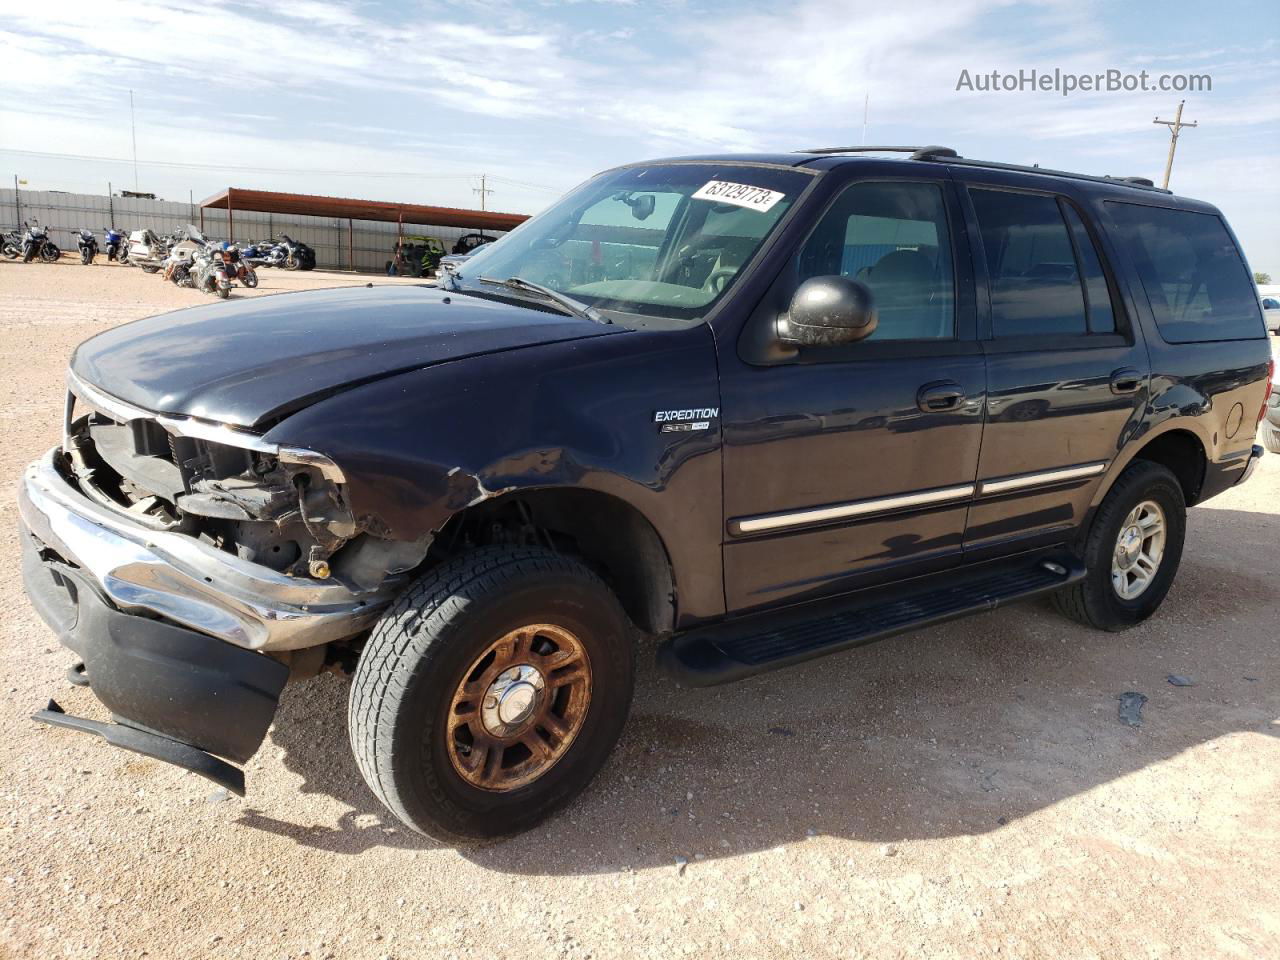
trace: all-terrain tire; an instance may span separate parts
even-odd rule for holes
[[[1154,614],[1166,596],[1179,566],[1185,538],[1186,522],[1185,498],[1180,483],[1168,468],[1153,462],[1139,460],[1126,468],[1098,508],[1087,535],[1082,541],[1081,552],[1088,572],[1083,580],[1054,594],[1054,604],[1061,613],[1083,624],[1107,631],[1116,632],[1131,628]],[[1136,506],[1148,500],[1155,502],[1163,512],[1166,527],[1165,542],[1158,569],[1146,589],[1134,599],[1123,599],[1112,584],[1112,561],[1118,538],[1127,517]]]
[[[372,791],[399,819],[417,831],[450,842],[486,839],[527,829],[569,802],[590,782],[607,758],[626,722],[633,689],[635,632],[612,591],[586,565],[541,548],[488,547],[468,552],[424,574],[381,616],[360,656],[350,694],[348,720],[350,741],[359,769]],[[590,662],[590,698],[578,734],[555,763],[531,783],[501,791],[478,788],[459,774],[450,758],[447,722],[457,687],[489,645],[508,632],[530,624],[547,624],[564,628],[580,638]]]
[[[1261,442],[1266,449],[1273,454],[1280,454],[1280,430],[1264,418],[1259,424],[1258,432],[1260,437]]]

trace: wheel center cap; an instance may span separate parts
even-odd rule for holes
[[[1124,563],[1131,563],[1136,557],[1140,550],[1143,539],[1141,531],[1136,526],[1131,526],[1123,531],[1119,539],[1118,548],[1119,559]]]
[[[505,724],[512,725],[523,721],[531,711],[537,696],[536,690],[532,684],[521,682],[510,686],[500,699],[498,710],[499,719]]]
[[[545,686],[545,682],[540,672],[533,666],[525,664],[507,669],[496,677],[486,692],[481,708],[482,722],[488,732],[499,737],[509,736],[535,712]]]

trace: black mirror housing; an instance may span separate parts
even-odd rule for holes
[[[778,336],[784,342],[807,346],[835,346],[859,341],[871,335],[876,328],[878,319],[871,292],[864,284],[839,274],[809,278],[797,288],[787,312],[778,322]]]

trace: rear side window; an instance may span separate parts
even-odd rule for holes
[[[1253,283],[1239,252],[1220,217],[1211,214],[1109,201],[1109,210],[1123,242],[1133,258],[1162,338],[1172,343],[1259,338],[1266,336]]]
[[[969,188],[977,217],[989,275],[993,331],[997,338],[1045,335],[1075,335],[1088,333],[1082,282],[1072,241],[1056,197]]]

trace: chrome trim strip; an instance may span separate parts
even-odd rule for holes
[[[1008,492],[1026,488],[1046,485],[1094,476],[1106,471],[1107,462],[1095,462],[1082,465],[1020,475],[999,479],[980,481],[979,496]]]
[[[835,520],[862,517],[873,514],[967,499],[974,494],[975,488],[971,483],[921,492],[832,505],[832,506],[734,519],[730,521],[730,532],[736,534],[758,533]]]
[[[352,636],[369,627],[394,596],[402,581],[392,576],[375,591],[355,591],[336,578],[322,581],[288,575],[245,560],[185,534],[148,529],[117,511],[95,504],[66,480],[55,467],[56,447],[28,467],[18,487],[19,514],[24,528],[99,585],[104,595],[123,610],[146,610],[241,647],[266,651],[298,649]]]
[[[192,417],[163,415],[146,410],[112,396],[85,382],[68,368],[66,376],[69,393],[80,399],[88,406],[120,422],[138,419],[153,419],[164,429],[174,435],[213,442],[274,456],[284,462],[313,467],[334,483],[346,483],[346,478],[339,466],[326,456],[309,450],[267,442],[260,435],[234,427]],[[66,417],[68,432],[71,416],[71,403],[69,398]]]

